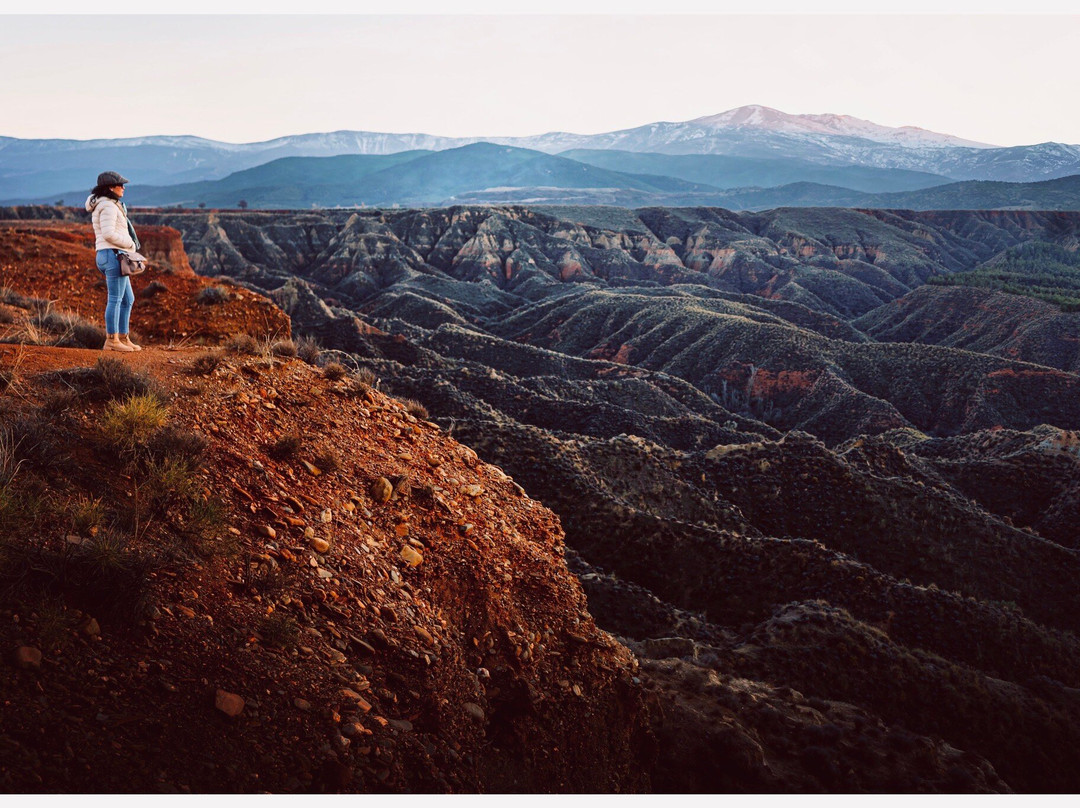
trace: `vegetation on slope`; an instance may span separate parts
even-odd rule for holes
[[[1080,251],[1067,248],[1059,244],[1036,240],[1006,250],[999,256],[970,271],[931,276],[927,282],[941,286],[968,286],[990,289],[1035,298],[1059,305],[1063,311],[1080,311]]]

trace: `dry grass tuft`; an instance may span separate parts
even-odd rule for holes
[[[140,291],[139,296],[142,298],[150,299],[169,290],[166,284],[159,280],[152,280],[145,288]]]
[[[407,412],[412,415],[417,419],[426,421],[429,417],[428,411],[424,405],[413,399],[402,399],[401,402],[404,406]]]
[[[227,302],[231,297],[230,293],[226,288],[219,286],[212,286],[201,289],[195,296],[195,301],[201,305],[218,305]]]
[[[303,336],[296,340],[295,344],[297,355],[301,360],[311,365],[316,365],[322,352],[321,346],[313,337]]]
[[[195,375],[208,375],[218,368],[224,358],[224,351],[214,351],[202,354],[195,358],[189,371]]]
[[[147,373],[133,369],[120,359],[102,356],[93,367],[70,368],[45,374],[45,380],[58,380],[77,392],[93,400],[101,401],[121,399],[133,395],[152,395],[164,402],[164,397],[160,387]]]
[[[269,351],[272,356],[282,358],[290,358],[297,357],[298,353],[298,349],[296,343],[289,338],[284,340],[278,340],[272,343],[269,347]]]
[[[232,335],[224,344],[225,350],[234,353],[244,355],[255,355],[259,353],[259,344],[257,340],[249,334],[243,333]]]
[[[323,367],[322,372],[325,379],[332,381],[339,381],[348,375],[348,369],[340,363],[336,362],[331,362]]]
[[[276,611],[261,618],[258,625],[257,630],[264,643],[271,646],[288,649],[294,647],[299,636],[299,626],[296,620],[286,613]]]
[[[342,463],[340,455],[334,448],[330,447],[323,450],[313,457],[315,466],[325,472],[334,472],[339,471],[342,467]]]
[[[298,432],[291,432],[278,439],[275,443],[268,447],[267,452],[273,458],[279,460],[285,460],[294,457],[302,450],[304,443],[303,437]]]

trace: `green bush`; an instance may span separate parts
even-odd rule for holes
[[[148,394],[134,394],[122,401],[110,401],[100,421],[99,430],[102,439],[108,444],[130,451],[146,446],[155,432],[164,425],[168,415],[168,411],[159,398]]]

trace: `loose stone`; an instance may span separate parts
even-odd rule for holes
[[[406,545],[401,548],[400,554],[401,558],[411,567],[417,567],[424,561],[422,554],[409,545]]]
[[[482,723],[486,718],[483,708],[478,704],[470,702],[465,702],[463,707],[467,714],[475,720]]]
[[[215,708],[230,717],[237,717],[243,710],[245,705],[245,701],[242,697],[219,688],[216,692],[215,697]]]
[[[39,649],[28,646],[22,646],[15,651],[14,660],[16,666],[22,669],[35,669],[40,668],[42,659],[42,653]]]
[[[371,705],[360,694],[349,688],[344,688],[341,692],[342,697],[346,698],[353,703],[355,707],[363,713],[368,713],[371,709]]]
[[[372,483],[371,490],[372,498],[377,502],[382,503],[389,500],[393,492],[393,486],[387,478],[383,477],[379,477]]]

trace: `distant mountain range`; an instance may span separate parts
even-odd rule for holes
[[[927,186],[927,175],[898,171],[883,177],[884,170],[860,167],[824,168],[806,171],[796,166],[774,169],[774,178],[809,174],[862,187],[914,187],[910,190],[876,193],[820,182],[796,181],[770,187],[723,187],[685,179],[696,175],[703,180],[716,179],[735,158],[712,155],[664,155],[594,151],[574,152],[581,160],[513,147],[479,143],[438,152],[418,150],[389,155],[355,155],[283,158],[215,180],[159,186],[134,186],[128,202],[139,207],[182,207],[286,209],[407,206],[432,207],[460,204],[594,205],[694,207],[720,207],[736,210],[763,210],[780,207],[839,207],[913,209],[1024,209],[1067,210],[1080,208],[1080,175],[1033,183],[976,181]],[[62,193],[68,204],[80,204],[85,190]],[[619,154],[635,172],[616,171],[603,166],[619,164]]]
[[[1001,148],[913,127],[887,127],[844,115],[791,115],[765,107],[749,106],[683,123],[658,122],[626,130],[590,135],[555,132],[529,137],[450,138],[423,134],[394,134],[351,131],[291,136],[259,143],[229,144],[186,135],[86,141],[0,139],[0,202],[79,202],[99,171],[112,167],[133,179],[131,202],[138,205],[236,207],[241,198],[252,207],[275,208],[368,205],[434,206],[462,202],[489,203],[659,205],[715,205],[749,210],[781,205],[1008,207],[1042,206],[1043,189],[1030,185],[1080,174],[1080,146],[1056,143]],[[1056,185],[1049,194],[1054,206],[1077,207],[1076,201]],[[1023,183],[1015,188],[980,185],[986,183]]]

